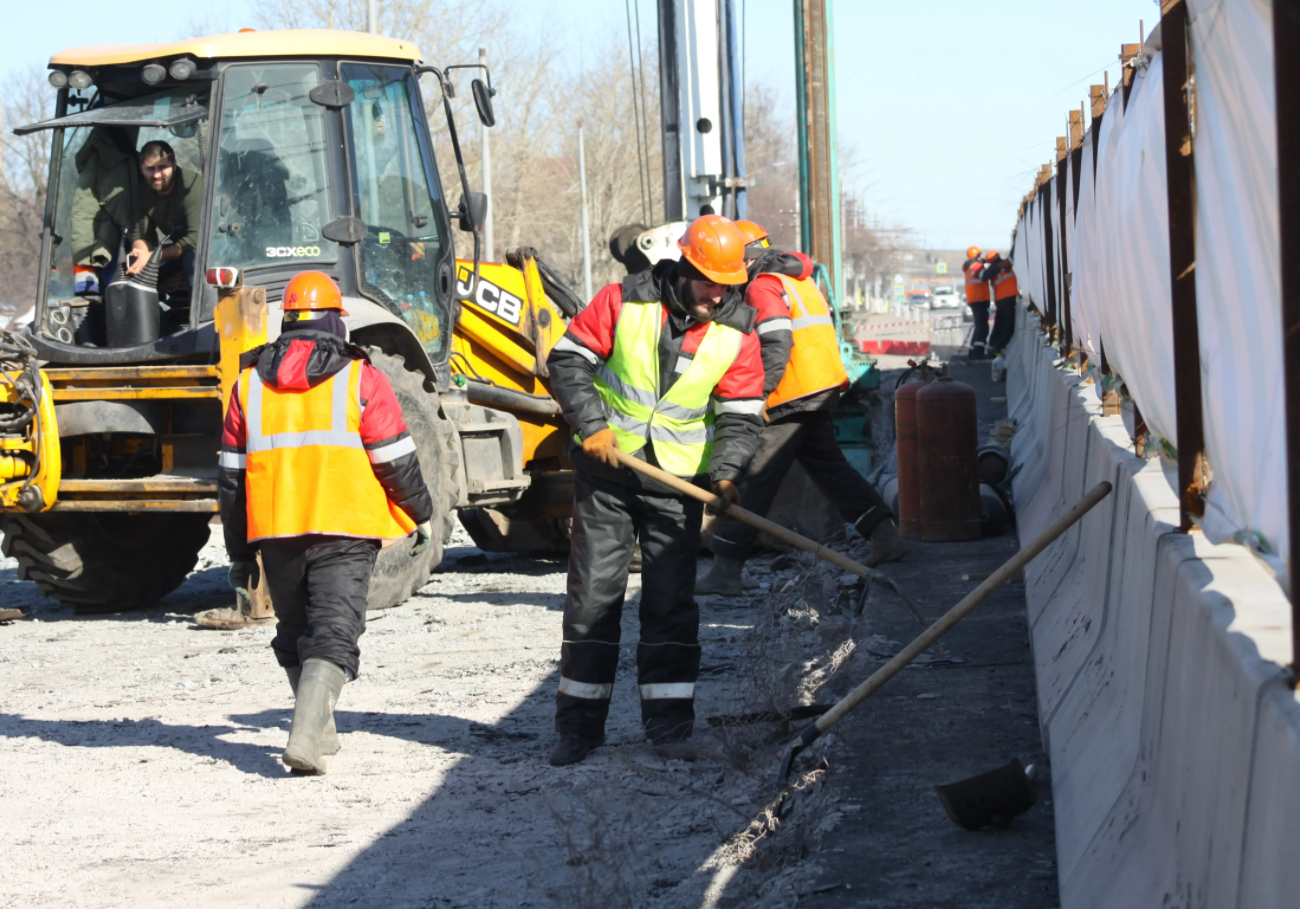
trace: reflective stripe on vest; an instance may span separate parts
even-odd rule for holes
[[[967,303],[978,302],[987,302],[991,299],[990,288],[988,282],[976,280],[971,276],[979,273],[983,267],[980,263],[973,263],[965,272],[966,276],[965,291]]]
[[[768,398],[767,407],[771,407],[833,388],[845,388],[849,382],[840,356],[839,341],[827,302],[814,282],[810,280],[795,280],[783,275],[776,275],[781,281],[791,310],[793,333],[791,355],[781,382]]]
[[[994,282],[994,299],[999,300],[1013,297],[1018,295],[1018,282],[1013,271],[1004,270]]]
[[[624,302],[615,331],[614,344],[609,359],[597,369],[594,384],[601,399],[605,415],[622,450],[633,454],[652,441],[659,466],[677,476],[690,477],[707,472],[712,453],[714,412],[710,405],[711,393],[734,362],[741,348],[741,332],[715,322],[709,324],[699,347],[661,400],[657,395],[659,384],[659,344],[662,328],[662,307],[659,302]]]
[[[246,424],[246,485],[249,541],[317,533],[380,540],[401,538],[416,528],[404,511],[391,502],[373,472],[372,460],[385,461],[414,450],[414,443],[408,438],[368,453],[359,434],[363,407],[360,400],[361,361],[353,361],[349,366],[312,388],[283,390],[265,385],[254,367],[240,374],[238,393]]]

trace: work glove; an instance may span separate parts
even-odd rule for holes
[[[228,572],[228,582],[238,595],[250,600],[250,591],[258,586],[260,582],[260,568],[256,560],[233,561]]]
[[[582,445],[584,453],[598,461],[610,467],[618,467],[619,463],[614,453],[618,448],[617,441],[612,429],[605,428],[584,439]]]
[[[418,536],[417,540],[411,551],[411,556],[417,556],[423,553],[429,546],[432,538],[431,525],[430,520],[420,524],[416,528],[416,532]]]
[[[731,480],[719,480],[713,484],[712,490],[714,494],[725,500],[728,506],[738,505],[740,502],[740,493],[738,488]],[[711,514],[717,514],[718,510],[710,505],[705,508]]]

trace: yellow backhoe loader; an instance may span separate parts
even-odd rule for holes
[[[468,188],[450,103],[458,70],[470,69],[477,112],[486,126],[494,122],[490,74],[482,67],[424,65],[418,48],[403,40],[334,30],[245,31],[160,45],[76,48],[52,56],[48,78],[58,97],[55,117],[16,131],[50,130],[52,147],[34,323],[0,337],[0,518],[4,554],[19,560],[19,576],[82,613],[149,607],[178,586],[194,566],[217,507],[216,469],[222,419],[241,353],[277,335],[283,286],[300,270],[324,270],[343,287],[350,336],[389,378],[402,405],[430,489],[444,510],[436,544],[414,558],[400,543],[382,551],[371,582],[372,609],[399,604],[425,583],[438,562],[456,510],[479,545],[491,549],[565,549],[572,485],[562,420],[548,389],[545,357],[582,304],[530,249],[511,251],[505,263],[480,263],[478,237],[487,199]],[[179,247],[135,276],[122,269],[142,197],[137,152],[157,141],[165,142],[192,192],[201,192],[201,224],[148,225],[158,246]],[[450,209],[440,181],[422,87],[438,92],[459,171],[461,200]],[[473,236],[473,259],[456,259],[452,225]]]

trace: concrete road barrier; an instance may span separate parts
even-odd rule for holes
[[[1045,747],[1051,758],[1062,908],[1187,907],[1258,909],[1295,906],[1300,898],[1300,864],[1288,855],[1300,835],[1300,706],[1280,664],[1290,661],[1290,606],[1271,574],[1241,546],[1213,546],[1198,534],[1177,534],[1178,501],[1158,462],[1138,459],[1119,417],[1102,417],[1092,385],[1057,365],[1058,356],[1023,309],[1007,359],[1009,411],[1019,424],[1011,446],[1013,464],[1021,468],[1014,487],[1021,539],[1028,540],[1094,483],[1107,478],[1116,488],[1110,497],[1025,569],[1025,582]]]

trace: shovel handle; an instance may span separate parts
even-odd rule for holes
[[[729,505],[727,500],[618,449],[614,449],[615,456],[621,464],[674,490],[702,502],[720,512],[724,511],[731,516],[797,548],[808,552],[844,570],[864,579],[876,577],[879,573],[831,548],[801,535],[737,505]]]
[[[1112,490],[1112,484],[1103,480],[1027,545],[1018,552],[931,626],[815,722],[818,735],[825,732],[898,673],[965,617],[1108,495]]]

